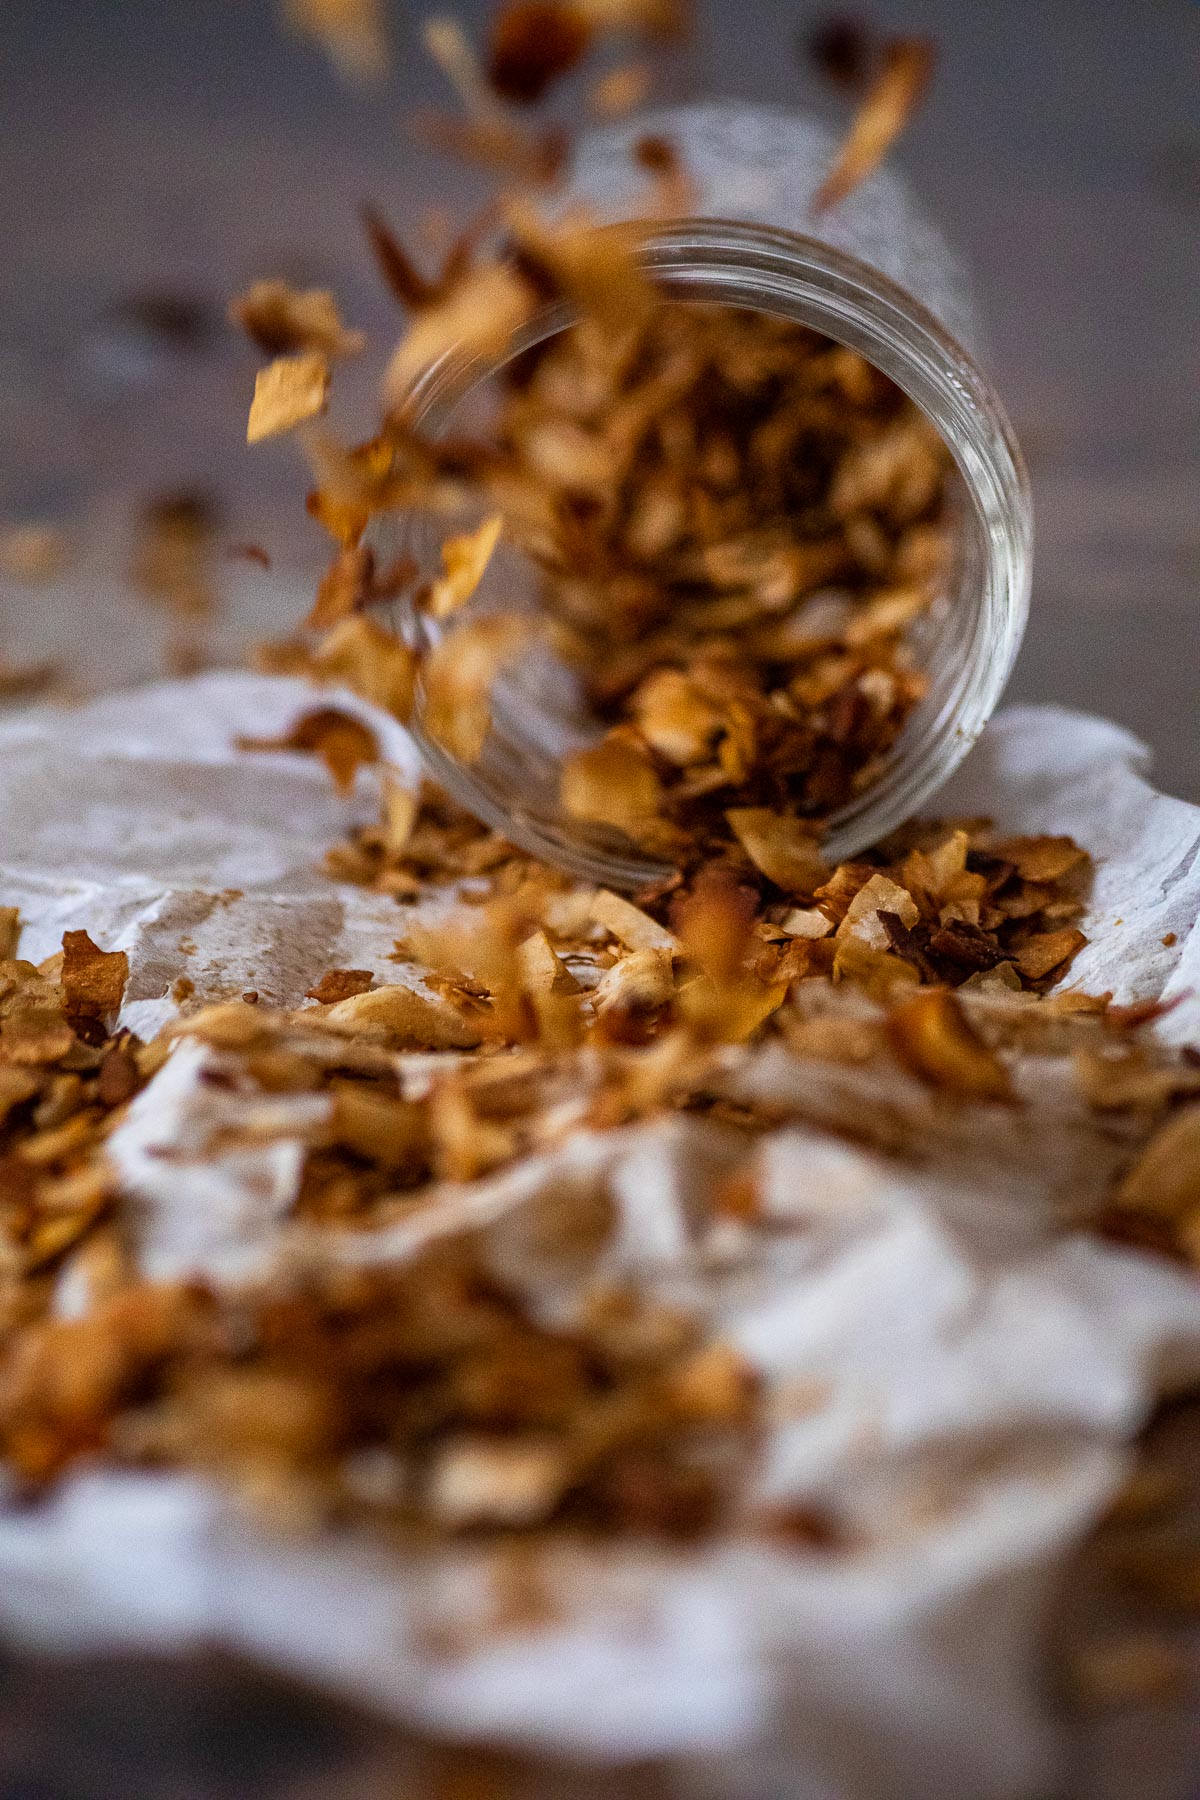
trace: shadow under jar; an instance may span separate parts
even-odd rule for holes
[[[668,306],[732,308],[786,322],[856,352],[922,413],[950,454],[940,515],[950,547],[935,592],[904,634],[903,656],[919,674],[921,690],[896,737],[862,769],[862,784],[817,819],[824,857],[833,864],[864,851],[918,811],[955,768],[982,730],[999,699],[1021,640],[1028,604],[1032,528],[1029,483],[998,397],[967,351],[914,293],[917,289],[964,333],[973,328],[953,263],[933,228],[920,220],[902,183],[880,175],[829,218],[800,217],[824,238],[729,216],[688,218],[653,231],[637,252],[642,267]],[[478,756],[465,761],[431,731],[426,690],[419,679],[411,726],[430,772],[457,801],[520,847],[587,880],[633,891],[667,879],[680,857],[609,826],[577,817],[563,805],[563,769],[613,724],[593,703],[598,668],[559,653],[544,575],[507,530],[466,608],[442,625],[416,603],[401,608],[398,626],[407,642],[425,654],[464,620],[520,613],[531,627],[520,653],[502,665],[491,688],[490,727]],[[769,109],[715,106],[677,110],[640,123],[676,141],[704,205],[745,208],[770,221],[793,192],[811,193],[833,150],[821,127]],[[532,320],[492,364],[451,350],[423,375],[405,406],[410,421],[430,437],[494,434],[510,377],[578,323],[568,307],[551,306]],[[620,216],[628,207],[613,172],[628,170],[631,126],[585,139],[572,191]],[[437,570],[444,521],[415,513],[401,520],[399,544],[430,574]],[[714,803],[732,809],[762,801],[727,781]]]

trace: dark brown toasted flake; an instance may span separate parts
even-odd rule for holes
[[[468,274],[478,237],[494,220],[494,208],[486,208],[457,235],[446,250],[441,266],[433,277],[423,275],[400,239],[380,212],[371,205],[363,205],[360,213],[372,253],[385,284],[395,299],[408,310],[416,311],[441,303]]]
[[[917,969],[923,980],[935,985],[940,977],[926,949],[916,931],[905,924],[897,913],[884,909],[879,909],[878,917],[886,932],[890,945],[896,952]]]
[[[36,662],[10,663],[0,656],[0,699],[31,698],[53,688],[63,675],[63,669],[57,662],[46,660]]]
[[[847,15],[835,15],[819,21],[805,32],[801,46],[805,57],[822,77],[834,86],[854,94],[867,80],[875,49],[872,32],[861,19]]]
[[[587,51],[593,33],[588,19],[576,8],[559,0],[509,0],[493,21],[487,49],[487,77],[492,88],[504,98],[526,106],[540,101],[552,84],[577,66]]]
[[[363,969],[334,969],[326,972],[315,986],[307,990],[307,997],[323,1004],[333,1004],[370,989],[374,977],[372,971]]]
[[[954,920],[929,932],[929,950],[931,955],[967,973],[989,969],[1005,959],[1004,954],[995,941],[978,926],[964,920]]]

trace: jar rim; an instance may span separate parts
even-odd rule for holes
[[[983,730],[1004,689],[1023,636],[1031,585],[1032,503],[1026,466],[1002,403],[980,366],[922,303],[872,265],[817,239],[774,226],[700,217],[679,219],[646,232],[636,245],[636,260],[652,280],[676,300],[746,307],[808,326],[860,353],[908,396],[938,430],[962,477],[975,580],[970,615],[955,618],[958,641],[870,785],[823,821],[822,843],[830,862],[841,862],[878,842],[915,814],[956,768]],[[418,711],[412,731],[427,762],[463,803],[530,852],[586,877],[631,889],[655,879],[668,869],[659,859],[592,849],[570,830],[511,811],[422,731]],[[501,356],[485,359],[452,346],[414,382],[403,410],[410,422],[427,426],[518,356],[575,323],[579,314],[559,301],[540,310],[513,337]],[[598,226],[601,231],[628,232],[628,224]]]

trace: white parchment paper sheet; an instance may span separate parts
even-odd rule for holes
[[[522,1168],[441,1197],[426,1229],[481,1229],[500,1269],[535,1290],[572,1281],[524,1254],[536,1211],[603,1188],[619,1209],[607,1270],[684,1301],[737,1341],[766,1377],[773,1425],[753,1482],[761,1500],[829,1503],[857,1521],[863,1548],[840,1558],[798,1553],[735,1535],[686,1554],[633,1545],[556,1548],[540,1571],[546,1623],[497,1633],[492,1553],[465,1546],[414,1559],[351,1539],[314,1545],[270,1539],[213,1489],[190,1479],[84,1472],[38,1511],[0,1515],[0,1624],[54,1642],[221,1640],[454,1736],[487,1736],[617,1758],[655,1753],[694,1759],[697,1793],[785,1797],[1012,1796],[1045,1792],[1059,1747],[1038,1682],[1039,1635],[1059,1565],[1120,1480],[1127,1445],[1162,1391],[1200,1376],[1200,1284],[1146,1257],[1050,1229],[1053,1170],[1040,1177],[1033,1154],[978,1191],[948,1161],[922,1175],[793,1123],[759,1150],[778,1233],[723,1237],[693,1201],[729,1153],[711,1128],[678,1121],[577,1138]],[[185,973],[202,993],[258,992],[289,1006],[330,966],[369,966],[388,981],[413,977],[391,960],[399,913],[392,901],[332,885],[317,869],[321,851],[375,804],[370,775],[342,802],[313,758],[234,751],[237,733],[273,734],[314,701],[300,683],[231,673],[113,695],[73,713],[37,708],[0,731],[0,902],[21,906],[24,956],[45,957],[75,925],[131,957],[127,1022],[147,1034],[172,1013],[171,985]],[[1073,832],[1099,856],[1089,935],[1070,983],[1127,999],[1188,994],[1160,1028],[1180,1040],[1200,1037],[1200,810],[1153,794],[1139,744],[1112,726],[1048,709],[1016,709],[997,720],[939,804],[945,813],[989,812],[1006,828]],[[213,1170],[204,1152],[213,1106],[237,1104],[199,1079],[206,1051],[186,1045],[137,1102],[113,1147],[140,1197],[135,1214],[143,1266],[155,1276],[190,1268],[233,1282],[314,1247],[287,1220],[300,1158],[287,1139]],[[412,1253],[421,1232],[322,1238],[321,1255],[396,1260]],[[197,1151],[166,1183],[145,1174],[156,1135]],[[414,775],[414,755],[402,731],[374,717],[392,762]]]

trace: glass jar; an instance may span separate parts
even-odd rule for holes
[[[645,179],[630,152],[643,134],[663,135],[676,145],[696,193],[696,216],[654,229],[639,257],[668,299],[753,309],[800,323],[857,351],[895,383],[931,420],[956,464],[955,559],[949,587],[909,640],[928,686],[870,785],[827,819],[824,852],[833,863],[862,852],[920,809],[976,741],[1000,697],[1020,643],[1028,606],[1032,529],[1031,502],[1023,461],[998,398],[964,346],[977,333],[960,266],[896,175],[881,171],[834,210],[813,216],[808,201],[836,155],[836,139],[812,120],[768,107],[714,103],[657,111],[589,135],[580,146],[566,199],[611,220],[645,211]],[[492,691],[492,726],[478,761],[462,764],[426,731],[419,682],[411,727],[429,770],[455,799],[522,848],[587,880],[632,890],[662,879],[670,869],[619,834],[569,817],[559,803],[562,759],[602,732],[582,705],[575,676],[539,642],[501,673]],[[518,333],[499,365],[451,351],[427,371],[411,393],[408,416],[433,437],[460,432],[473,419],[501,366],[572,324],[569,309],[551,305]],[[536,580],[504,539],[469,607],[472,615],[537,608]],[[441,530],[434,518],[414,514],[402,521],[400,545],[430,571],[437,569]],[[428,650],[444,629],[421,608],[405,608],[399,627],[413,646]]]

